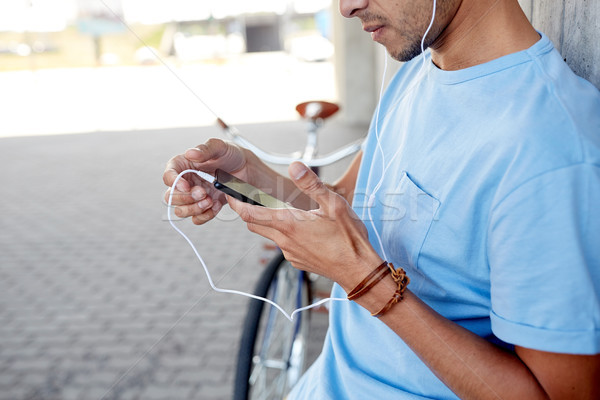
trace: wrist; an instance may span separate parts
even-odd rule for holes
[[[390,300],[394,296],[397,286],[391,276],[388,274],[376,285],[366,293],[354,301],[358,304],[374,315],[382,310],[382,309]]]
[[[384,261],[378,254],[373,251],[373,253],[366,256],[361,256],[358,260],[345,262],[346,267],[341,270],[339,279],[334,279],[335,282],[338,283],[347,294],[353,289],[370,273],[379,265],[383,263]]]
[[[348,299],[355,302],[371,312],[372,316],[379,318],[393,308],[395,304],[403,301],[405,292],[410,281],[403,268],[397,268],[392,264],[384,261],[373,269],[357,284],[351,290],[346,290]]]

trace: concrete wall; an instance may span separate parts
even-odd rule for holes
[[[381,46],[373,43],[369,35],[362,31],[360,22],[356,19],[347,19],[342,17],[337,9],[332,12],[333,17],[336,75],[336,84],[338,95],[338,100],[341,106],[340,115],[345,123],[356,126],[368,124],[378,100],[377,96],[376,81],[378,74],[376,52]],[[333,1],[334,6],[337,6],[337,2]]]
[[[376,106],[384,68],[384,59],[381,45],[373,44],[369,35],[362,31],[358,20],[345,20],[336,8],[338,4],[334,0],[333,5],[336,53],[337,82],[339,101],[342,106],[342,118],[348,125],[368,124]],[[552,41],[574,71],[600,88],[600,47],[598,43],[600,38],[600,0],[518,0],[536,29],[545,33]],[[387,81],[400,64],[388,58],[388,71],[383,80]]]
[[[600,46],[598,42],[600,35],[600,0],[519,0],[521,6],[536,29],[545,33],[553,42],[555,46],[561,53],[568,64],[576,73],[593,83],[596,87],[600,88]]]

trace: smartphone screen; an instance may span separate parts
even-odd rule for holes
[[[216,181],[213,183],[214,187],[230,196],[239,200],[250,204],[262,206],[270,208],[292,208],[292,206],[270,195],[242,180],[222,170],[218,169],[216,171]]]

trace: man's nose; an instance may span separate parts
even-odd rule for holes
[[[340,11],[343,16],[349,18],[355,17],[357,12],[361,10],[366,8],[369,0],[340,0],[339,3]]]

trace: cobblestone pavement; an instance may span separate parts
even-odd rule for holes
[[[214,128],[185,128],[173,130],[96,133],[0,139],[0,181],[2,185],[2,210],[0,214],[0,399],[230,399],[237,344],[247,302],[245,298],[211,292],[201,267],[192,251],[165,220],[166,207],[163,201],[162,171],[167,158],[220,133]],[[257,261],[261,256],[263,239],[247,231],[243,223],[228,211],[218,220],[199,228],[186,221],[177,222],[190,236],[206,260],[216,282],[222,287],[251,290],[261,268]],[[257,125],[243,127],[252,138],[268,143],[278,149],[297,144],[282,135],[265,141],[266,134],[278,131],[301,131],[302,125],[295,122]],[[326,317],[317,314],[312,346],[317,351],[326,327]],[[325,171],[337,175],[342,165]],[[325,145],[333,141],[333,137],[324,140]]]

